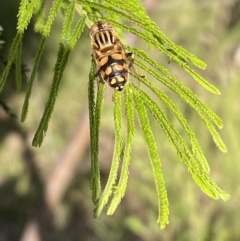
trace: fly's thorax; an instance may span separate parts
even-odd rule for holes
[[[113,50],[115,45],[115,38],[112,34],[112,32],[108,31],[101,31],[97,33],[96,33],[93,38],[94,45],[96,48],[98,50],[104,53],[110,50]]]
[[[90,30],[90,36],[92,43],[92,48],[95,50],[99,51],[103,54],[105,53],[109,53],[114,50],[116,41],[117,38],[118,40],[117,34],[112,24],[108,22],[104,21],[99,21],[93,25]]]

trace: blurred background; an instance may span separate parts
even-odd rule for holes
[[[97,219],[92,218],[94,206],[92,202],[89,184],[90,178],[90,158],[87,89],[91,59],[90,54],[90,44],[87,27],[72,53],[61,84],[55,107],[44,142],[40,148],[31,147],[31,142],[39,123],[49,94],[62,26],[63,16],[59,15],[53,26],[52,32],[48,40],[33,89],[27,120],[21,124],[20,117],[26,89],[16,91],[14,85],[14,76],[10,76],[0,98],[11,110],[16,117],[8,114],[0,107],[0,241],[69,241],[113,241],[142,241],[186,241],[190,240],[213,241],[240,241],[240,235],[240,174],[239,154],[240,146],[239,134],[240,130],[240,78],[240,1],[192,0],[179,1],[175,0],[143,0],[149,14],[159,27],[171,40],[185,48],[206,62],[208,67],[205,71],[197,71],[204,77],[220,89],[222,95],[215,96],[206,91],[173,62],[168,64],[169,58],[153,50],[143,41],[127,33],[126,40],[132,46],[142,48],[160,64],[167,68],[185,84],[191,88],[199,97],[223,119],[224,127],[220,132],[229,150],[224,155],[215,146],[205,126],[196,114],[168,88],[161,87],[177,104],[196,133],[211,167],[211,177],[217,184],[231,195],[231,199],[227,202],[212,200],[199,189],[189,174],[185,165],[181,163],[162,131],[154,121],[150,119],[157,141],[170,204],[170,223],[164,230],[160,230],[157,222],[157,200],[151,168],[141,132],[137,132],[135,136],[128,189],[125,197],[114,215],[109,217],[104,213]],[[113,107],[111,89],[106,90],[100,137],[100,164],[103,184],[108,176],[112,156],[114,139]],[[3,61],[7,59],[9,48],[16,31],[16,18],[19,2],[12,0],[6,1],[0,0],[0,24],[4,30],[1,37],[5,42],[1,50],[0,74],[4,68]],[[32,23],[23,38],[23,60],[28,70],[26,74],[28,79],[40,38],[39,34],[34,33]],[[169,115],[173,124],[178,127],[177,121]]]

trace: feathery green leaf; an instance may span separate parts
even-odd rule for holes
[[[135,131],[133,102],[131,89],[129,87],[125,87],[124,92],[124,99],[125,113],[127,120],[127,137],[126,146],[124,152],[123,162],[120,177],[118,184],[115,189],[113,198],[112,199],[107,212],[108,215],[112,215],[115,211],[121,200],[125,194],[127,186],[129,171],[129,165],[131,157],[132,144]]]
[[[50,33],[53,22],[58,12],[59,11],[63,0],[54,0],[48,16],[47,21],[44,28],[42,34],[44,35],[42,36],[48,37]]]
[[[11,46],[10,52],[9,55],[7,64],[3,72],[2,76],[0,80],[0,92],[1,92],[4,86],[10,70],[13,63],[16,55],[18,51],[18,47],[19,48],[22,41],[22,37],[23,37],[21,33],[17,33],[15,37]]]
[[[91,104],[92,105],[88,107],[91,112],[91,117],[92,115],[94,119],[90,122],[91,126],[90,125],[92,139],[91,142],[92,147],[91,152],[91,179],[90,186],[92,190],[92,198],[94,203],[96,204],[98,200],[101,189],[100,174],[98,159],[98,149],[100,125],[101,121],[101,117],[104,101],[104,95],[105,85],[101,83],[98,84],[98,88],[96,104],[94,107],[94,98],[93,94],[94,90],[95,71],[94,67],[91,73],[91,83],[89,83],[89,97],[93,98],[89,104]]]
[[[63,27],[61,37],[61,42],[64,42],[65,40],[69,40],[71,35],[71,26],[74,18],[75,8],[75,0],[72,0],[68,6],[66,13],[64,22],[63,23]]]
[[[45,2],[43,1],[39,1],[39,5],[36,7],[35,11],[34,15],[35,13],[35,19],[36,19],[34,23],[34,30],[39,33],[42,33],[45,26],[45,20],[46,14],[45,10],[44,5]]]
[[[76,25],[73,31],[70,39],[69,44],[70,49],[73,49],[77,41],[80,37],[83,31],[85,24],[86,17],[84,14],[79,20]]]
[[[158,223],[159,223],[161,228],[163,228],[168,224],[169,220],[169,213],[167,193],[165,186],[164,179],[162,174],[160,158],[158,154],[156,142],[151,129],[147,114],[146,109],[144,106],[144,103],[141,96],[135,87],[134,89],[133,87],[133,94],[135,105],[138,115],[138,117],[143,134],[148,151],[151,161],[154,177],[157,192],[158,200],[159,214],[158,219]]]
[[[70,53],[70,49],[60,43],[57,60],[54,69],[54,74],[52,86],[51,88],[49,97],[41,120],[38,128],[34,137],[33,142],[32,141],[33,146],[41,146],[44,136],[48,128],[48,124],[52,113],[54,108],[55,103],[58,92],[59,86],[62,79],[63,73],[67,63],[68,58]]]
[[[205,122],[206,125],[210,133],[211,134],[214,141],[218,148],[223,152],[227,152],[227,148],[224,143],[216,129],[211,123],[207,122]]]
[[[29,83],[28,81],[27,91],[26,93],[24,102],[21,115],[21,121],[24,122],[27,116],[29,104],[30,96],[31,96],[31,92],[34,80],[36,76],[37,71],[41,58],[44,49],[45,41],[46,43],[46,38],[43,36],[40,42],[36,56],[34,60],[34,64],[30,78]]]
[[[182,138],[172,125],[167,119],[155,102],[148,96],[142,91],[133,86],[132,88],[141,96],[143,102],[151,112],[164,131],[168,138],[170,142],[176,150],[180,158],[187,166],[193,178],[199,186],[206,194],[215,199],[220,199],[227,200],[230,196],[223,191],[213,182],[211,180],[204,166],[200,165],[195,158]]]
[[[41,1],[40,0],[36,0],[26,1],[24,0],[20,6],[18,16],[18,23],[17,25],[18,33],[24,33],[25,29],[27,29],[28,24],[29,24],[32,17],[36,9],[39,5]]]
[[[120,158],[122,150],[123,141],[122,130],[122,116],[121,107],[122,109],[121,100],[121,93],[116,91],[114,91],[114,111],[115,131],[115,143],[113,157],[112,163],[107,183],[94,211],[94,217],[98,217],[104,207],[108,202],[113,190],[116,180],[119,166],[120,162]]]
[[[226,201],[231,197],[227,193],[219,188],[210,178],[205,172],[202,172],[202,171],[195,168],[193,169],[190,168],[188,169],[192,175],[193,178],[198,185],[202,190],[205,193],[209,196],[214,199],[223,199],[221,200]]]
[[[186,64],[183,64],[183,66],[186,72],[188,72],[194,79],[194,80],[204,87],[204,88],[208,90],[214,94],[220,94],[220,92],[215,86],[211,84],[198,74]]]
[[[20,40],[18,44],[19,44],[16,51],[15,60],[15,67],[16,65],[15,72],[15,77],[16,85],[16,89],[19,90],[22,88],[22,58],[21,60],[22,56],[22,38],[20,38]]]
[[[144,64],[144,63],[137,60],[135,60],[135,64],[146,71],[150,74],[157,80],[158,80],[168,87],[170,89],[180,96],[195,110],[202,119],[207,119],[212,122],[220,128],[222,127],[222,122],[220,118],[202,102],[199,99],[189,88],[185,86],[175,78],[164,68],[162,66],[154,65],[154,67],[161,71],[167,78],[163,78],[162,76],[152,69]],[[143,54],[138,51],[134,51],[132,52],[138,56],[139,56]],[[144,59],[152,64],[151,65],[155,62],[154,61],[149,59],[149,58]]]
[[[169,97],[156,87],[149,81],[145,78],[141,78],[141,82],[143,83],[153,91],[166,105],[176,117],[183,127],[188,134],[190,139],[192,150],[193,153],[199,161],[202,166],[203,169],[208,173],[209,173],[210,169],[206,159],[203,153],[200,145],[197,140],[195,135],[191,128],[182,114],[177,108],[173,102]],[[143,96],[147,96],[143,93],[142,94]]]

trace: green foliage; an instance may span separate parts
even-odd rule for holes
[[[20,47],[22,40],[22,34],[18,32],[15,37],[14,39],[11,47],[9,56],[7,64],[3,72],[2,76],[0,80],[0,90],[1,92],[3,88],[10,70],[12,65],[17,58],[15,57],[18,56],[20,51],[21,51],[21,45]],[[16,83],[21,83],[21,79],[17,80],[16,79]],[[19,77],[18,73],[17,76],[18,77]],[[20,87],[20,84],[19,85]]]
[[[17,29],[19,33],[24,33],[25,29],[26,30],[29,23],[36,9],[39,5],[42,2],[39,0],[33,0],[29,2],[28,0],[24,0],[20,2],[20,4],[18,16],[18,20]]]
[[[48,101],[45,108],[44,113],[39,126],[33,140],[33,145],[36,146],[40,146],[43,140],[45,132],[47,131],[49,121],[53,110],[57,95],[60,83],[62,79],[64,69],[67,63],[68,58],[70,53],[70,49],[63,45],[65,44],[60,43],[60,47],[58,51],[58,55],[56,63],[54,69],[54,74],[53,81]]]
[[[21,37],[19,41],[18,45],[19,44],[17,53],[15,57],[16,58],[15,61],[16,71],[15,69],[16,77],[16,87],[19,91],[21,89],[22,85],[22,72],[21,74],[22,66],[21,58],[22,56],[22,39]]]
[[[92,66],[89,77],[89,86],[88,90],[89,102],[89,114],[90,126],[91,126],[90,130],[91,152],[91,180],[90,184],[92,191],[92,198],[94,203],[96,204],[100,193],[101,187],[100,178],[100,174],[98,162],[98,147],[99,139],[100,123],[102,110],[104,102],[104,97],[103,99],[105,87],[104,85],[98,85],[97,99],[95,104],[94,88],[95,76],[96,70],[95,72],[94,64],[92,64]]]
[[[229,196],[216,185],[209,177],[210,169],[201,147],[194,132],[181,112],[168,95],[146,78],[139,75],[135,70],[131,69],[131,75],[135,77],[155,95],[175,116],[188,136],[189,140],[185,140],[169,120],[156,101],[148,92],[143,91],[141,87],[133,85],[130,80],[123,91],[124,100],[122,100],[120,92],[113,91],[114,105],[115,143],[112,164],[106,185],[101,195],[101,186],[98,159],[98,148],[101,117],[104,101],[104,95],[105,85],[99,81],[97,95],[95,102],[94,83],[96,70],[93,63],[89,76],[88,94],[89,98],[89,114],[90,124],[92,177],[91,178],[92,199],[96,206],[93,216],[98,217],[105,206],[109,204],[107,214],[112,215],[126,192],[135,126],[134,108],[135,108],[149,155],[156,187],[159,211],[158,222],[161,228],[165,228],[169,218],[168,199],[155,137],[149,119],[148,114],[152,115],[160,126],[179,157],[186,165],[194,180],[205,193],[215,199],[227,200]],[[0,80],[0,91],[3,88],[12,65],[16,65],[16,88],[21,89],[21,69],[22,37],[32,17],[36,18],[35,28],[42,36],[36,55],[23,107],[21,119],[23,122],[26,118],[33,84],[47,39],[50,33],[54,21],[60,10],[64,9],[64,19],[57,58],[55,63],[53,80],[48,100],[41,120],[33,141],[33,146],[41,146],[53,111],[59,88],[69,56],[81,35],[85,26],[89,27],[96,21],[100,19],[109,21],[123,33],[127,31],[143,39],[160,53],[164,54],[177,63],[198,83],[207,90],[215,94],[220,94],[219,90],[201,76],[192,68],[191,64],[201,69],[205,68],[206,64],[182,47],[175,44],[169,39],[164,34],[148,16],[138,0],[128,1],[112,0],[98,1],[72,0],[67,4],[61,0],[54,0],[45,21],[45,14],[44,1],[38,0],[21,0],[18,16],[17,33],[11,47],[7,64]],[[165,68],[149,57],[144,51],[126,46],[126,50],[130,51],[138,57],[135,61],[136,65],[174,92],[193,109],[204,122],[216,145],[221,151],[226,152],[226,147],[219,134],[217,128],[222,128],[222,120],[188,88],[184,85]],[[123,101],[127,124],[126,127],[127,131],[126,144],[124,145],[122,117]],[[75,11],[81,16],[74,27]],[[131,27],[125,23],[121,20],[126,20],[131,23]],[[120,175],[118,180],[119,171]]]
[[[115,143],[113,156],[111,168],[106,186],[96,206],[96,208],[94,212],[94,216],[97,217],[99,216],[104,206],[106,206],[112,193],[114,185],[115,185],[117,177],[119,165],[120,165],[120,159],[122,151],[123,144],[122,123],[122,112],[121,93],[119,92],[114,92],[114,112],[115,132]]]
[[[134,105],[131,90],[130,88],[126,88],[125,92],[124,93],[124,99],[125,113],[127,120],[127,136],[126,145],[123,158],[122,167],[119,179],[118,184],[115,188],[114,192],[115,192],[110,204],[108,208],[108,210],[107,214],[109,214],[110,215],[114,213],[116,209],[124,195],[126,191],[128,179],[129,171],[129,166],[131,158],[132,145],[133,139],[135,133],[134,114]]]
[[[23,105],[21,117],[21,121],[24,122],[27,116],[28,109],[29,105],[29,101],[33,84],[35,78],[37,73],[37,71],[41,58],[44,48],[44,43],[45,45],[46,38],[43,36],[40,43],[36,56],[34,61],[34,65],[31,74],[28,84],[27,91],[25,97],[24,103]]]
[[[167,192],[165,186],[163,175],[162,173],[160,160],[157,149],[157,145],[152,131],[149,122],[145,106],[144,105],[144,100],[143,95],[142,95],[136,90],[138,92],[133,92],[134,96],[134,100],[138,115],[138,117],[145,140],[150,158],[154,176],[158,199],[159,214],[158,219],[158,223],[160,223],[160,227],[163,228],[168,224],[168,220],[169,210],[168,205]]]

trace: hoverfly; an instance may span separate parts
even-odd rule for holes
[[[105,82],[111,87],[119,91],[122,91],[129,78],[129,70],[132,66],[133,62],[133,58],[132,53],[126,53],[124,47],[119,38],[112,24],[106,21],[100,20],[95,23],[90,29],[90,34],[92,50],[92,57],[95,62],[97,67],[97,71],[96,75],[100,77],[100,82]]]

